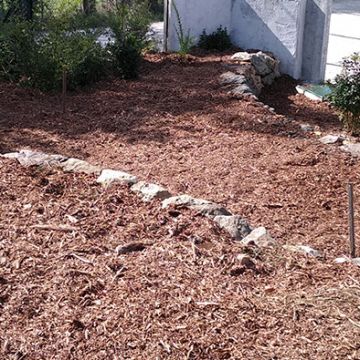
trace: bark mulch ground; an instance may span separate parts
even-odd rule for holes
[[[265,250],[246,248],[233,241],[210,221],[190,212],[162,211],[159,203],[144,204],[124,186],[115,186],[107,190],[96,184],[94,177],[59,173],[55,170],[25,169],[13,161],[0,160],[1,171],[0,238],[0,358],[5,359],[239,359],[330,359],[359,358],[360,316],[358,301],[360,295],[359,270],[349,265],[335,265],[332,259],[319,260],[288,252],[280,248]],[[255,265],[248,269],[241,266],[236,257],[245,251],[254,258]]]
[[[267,227],[280,244],[301,243],[312,246],[325,253],[325,260],[319,261],[280,250],[254,253],[257,268],[244,271],[236,262],[236,256],[242,249],[208,221],[189,212],[179,218],[177,213],[160,213],[158,204],[145,205],[122,187],[105,190],[96,185],[93,178],[32,169],[25,170],[12,162],[1,160],[0,287],[0,353],[3,358],[56,359],[162,358],[217,359],[233,358],[328,359],[359,358],[359,295],[358,270],[350,266],[333,264],[333,258],[347,252],[347,209],[346,184],[349,180],[359,185],[359,163],[333,146],[321,145],[314,135],[301,132],[298,123],[310,123],[325,133],[341,130],[336,115],[329,106],[312,102],[294,93],[294,81],[285,77],[263,92],[261,101],[275,108],[275,115],[255,102],[232,99],[217,83],[227,57],[213,56],[191,57],[185,63],[172,56],[148,55],[139,80],[131,82],[116,80],[101,83],[91,89],[68,95],[66,114],[61,114],[59,97],[0,83],[0,153],[26,148],[78,157],[103,166],[121,169],[166,186],[174,193],[186,193],[221,203],[233,212],[244,216],[253,225]],[[139,251],[116,256],[114,250],[117,246],[135,242]],[[69,228],[40,229],[39,224],[65,225]]]

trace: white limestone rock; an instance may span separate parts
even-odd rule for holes
[[[319,141],[324,144],[333,144],[340,143],[344,140],[341,136],[335,135],[327,135],[320,138]]]
[[[276,243],[275,239],[272,238],[265,227],[258,227],[251,231],[251,233],[245,237],[241,242],[245,245],[255,245],[259,247],[266,247],[275,245]]]
[[[176,207],[190,207],[196,205],[212,204],[210,203],[212,202],[202,199],[200,199],[194,198],[188,195],[180,195],[178,196],[174,196],[164,200],[162,203],[162,208],[167,208],[172,205]]]
[[[0,156],[7,158],[16,159],[21,165],[26,167],[33,166],[49,166],[56,167],[61,165],[67,158],[61,155],[54,154],[52,155],[45,154],[45,153],[28,150],[20,150],[19,152],[9,153]]]
[[[225,230],[236,240],[241,240],[251,233],[252,229],[245,219],[237,215],[228,216],[222,215],[214,217],[214,221],[219,225],[219,227]]]
[[[205,216],[211,218],[222,215],[231,215],[230,212],[220,205],[213,202],[201,199],[194,198],[188,195],[180,195],[178,196],[174,196],[164,200],[162,203],[162,208],[168,208],[169,206],[182,207],[191,209],[197,211],[200,215]]]
[[[354,157],[360,157],[360,143],[349,143],[341,146],[341,150],[342,150],[349,153]]]
[[[101,172],[101,168],[97,166],[91,164],[83,160],[78,159],[74,158],[69,158],[61,164],[61,166],[64,172],[82,173],[89,174],[98,174]]]
[[[238,52],[231,56],[231,60],[238,61],[250,61],[252,57],[252,54],[245,52]]]
[[[252,54],[251,58],[251,62],[255,69],[257,74],[263,76],[270,75],[268,74],[274,73],[275,77],[279,76],[278,72],[278,68],[279,62],[275,59],[269,55],[262,52],[259,52],[255,54]]]
[[[305,245],[284,245],[283,248],[290,251],[297,252],[314,257],[319,258],[323,256],[318,250],[312,248],[312,247]]]
[[[132,191],[140,195],[144,201],[150,201],[154,199],[158,199],[163,200],[171,197],[172,196],[170,192],[168,190],[161,186],[156,184],[149,183],[143,182],[145,181],[141,181],[136,183],[131,187],[131,191]]]
[[[113,183],[133,184],[137,183],[137,177],[135,176],[122,171],[109,169],[103,169],[99,177],[97,178],[96,182],[105,186],[108,186]]]

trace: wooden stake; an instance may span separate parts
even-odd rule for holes
[[[67,77],[66,70],[63,70],[62,85],[62,113],[65,113],[66,109],[66,100],[67,82]]]
[[[355,259],[356,255],[355,236],[354,213],[354,203],[353,188],[353,184],[349,183],[348,186],[349,209],[349,230],[350,250],[350,256]]]

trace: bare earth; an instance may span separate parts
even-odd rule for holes
[[[144,179],[164,184],[174,193],[186,193],[221,203],[234,213],[242,215],[254,226],[265,225],[280,244],[307,244],[323,252],[326,259],[315,260],[277,248],[272,250],[243,249],[209,221],[191,213],[160,212],[158,203],[144,205],[123,186],[104,190],[89,176],[60,174],[53,170],[24,169],[11,160],[0,160],[0,359],[269,359],[356,359],[360,357],[359,270],[349,265],[335,265],[332,259],[348,252],[346,184],[349,180],[359,185],[359,163],[340,151],[337,146],[326,146],[319,143],[315,135],[301,132],[299,123],[310,123],[325,134],[341,131],[336,115],[327,105],[314,103],[294,94],[294,82],[284,77],[263,93],[262,101],[275,108],[276,114],[251,101],[232,99],[217,83],[227,56],[190,57],[185,64],[174,56],[148,55],[139,80],[131,82],[115,80],[102,83],[88,90],[68,95],[66,115],[61,115],[59,97],[0,83],[0,153],[27,148],[78,157],[103,166],[128,171]],[[244,269],[237,263],[236,255],[243,251],[250,252],[256,261],[255,269]],[[117,246],[134,242],[144,245],[141,251],[117,256],[114,250]],[[30,226],[39,224],[63,224],[77,228],[72,231],[42,230]]]

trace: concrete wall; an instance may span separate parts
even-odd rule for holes
[[[220,25],[227,28],[230,33],[233,43],[244,49],[257,49],[271,51],[281,62],[280,71],[296,78],[304,78],[311,81],[316,81],[324,79],[332,0],[170,0],[176,2],[185,31],[189,30],[196,40],[205,28],[208,33],[213,31]],[[176,34],[177,22],[174,10],[170,3],[169,35],[168,50],[178,50],[178,43]]]
[[[302,43],[304,28],[306,0],[232,0],[232,6],[231,35],[234,43],[245,49],[257,49],[271,51],[281,62],[280,70],[296,78],[301,77],[301,63]]]
[[[332,1],[326,0],[307,0],[305,22],[304,43],[303,47],[302,68],[302,78],[314,82],[318,82],[324,80],[325,76],[325,72],[329,37],[329,32],[331,15]]]
[[[213,32],[221,25],[230,29],[231,23],[231,0],[170,0],[169,7],[169,26],[168,31],[169,35],[168,42],[168,49],[174,51],[178,50],[178,41],[176,31],[178,28],[178,20],[174,8],[172,4],[175,3],[178,10],[183,28],[186,33],[190,30],[190,33],[196,42],[204,29],[209,33]]]

